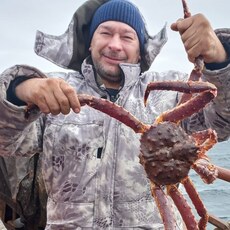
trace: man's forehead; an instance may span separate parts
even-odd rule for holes
[[[118,30],[122,32],[128,33],[132,33],[136,34],[136,32],[132,27],[125,23],[117,21],[108,21],[101,23],[98,27],[98,29],[116,30]]]

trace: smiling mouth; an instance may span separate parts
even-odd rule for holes
[[[124,60],[125,59],[112,56],[108,56],[104,55],[102,56],[107,60],[105,61],[110,62],[118,64],[122,62],[124,62]]]

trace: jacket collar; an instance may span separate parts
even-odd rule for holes
[[[124,82],[122,88],[126,88],[132,85],[139,79],[141,72],[140,64],[135,64],[121,63],[120,66],[124,78]],[[89,58],[85,59],[81,67],[81,70],[82,74],[87,82],[93,87],[98,87],[98,86],[103,89],[106,88],[102,85],[100,85],[100,84],[96,79],[96,74],[92,64],[89,63],[88,59]]]

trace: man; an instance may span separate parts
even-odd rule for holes
[[[26,66],[15,66],[5,71],[1,77],[1,101],[0,105],[1,115],[0,131],[1,155],[8,155],[27,156],[39,151],[43,160],[43,175],[48,196],[46,229],[58,230],[63,229],[163,229],[164,227],[155,203],[151,195],[149,183],[143,168],[139,162],[139,136],[123,124],[108,116],[87,106],[81,107],[77,95],[83,93],[97,97],[106,98],[122,106],[133,114],[144,123],[152,124],[157,116],[169,109],[175,107],[178,101],[178,92],[153,92],[149,97],[147,108],[143,102],[143,95],[147,84],[152,81],[173,80],[186,80],[188,76],[176,71],[172,71],[162,74],[147,71],[156,56],[166,41],[165,28],[157,35],[153,37],[149,36],[142,16],[137,7],[130,2],[122,0],[111,0],[109,1],[88,1],[76,12],[66,34],[58,38],[38,33],[36,43],[36,52],[59,65],[76,70],[76,72],[65,73],[45,74],[32,67]],[[204,71],[204,81],[209,81],[217,86],[219,93],[213,102],[199,113],[184,121],[182,125],[188,132],[205,129],[211,127],[217,131],[219,140],[226,140],[230,134],[229,91],[227,85],[230,78],[228,54],[229,30],[218,30],[219,39],[203,15],[199,14],[184,20],[180,20],[171,25],[173,30],[179,31],[190,60],[194,61],[195,57],[202,56],[206,64]],[[39,111],[33,111],[25,120],[25,106],[37,104]],[[178,229],[182,228],[178,215]],[[83,13],[87,13],[87,18],[81,19]],[[80,70],[79,62],[85,57]],[[46,46],[52,43],[52,47]],[[83,54],[81,49],[86,50]]]

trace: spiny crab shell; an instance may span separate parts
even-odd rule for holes
[[[140,159],[141,163],[144,167],[148,177],[151,181],[158,185],[166,185],[175,184],[179,182],[188,175],[189,170],[193,164],[198,158],[199,147],[197,146],[193,137],[188,135],[180,126],[174,123],[170,122],[163,122],[156,125],[152,125],[149,130],[144,133],[141,137],[141,152]]]

